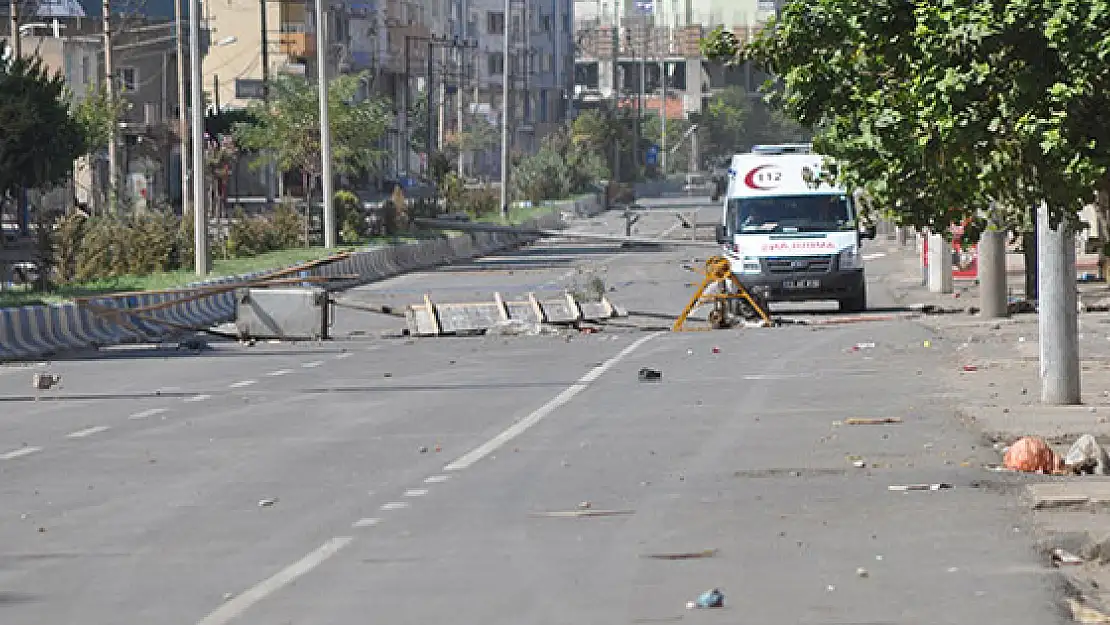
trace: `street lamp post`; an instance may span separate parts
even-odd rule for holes
[[[334,248],[337,244],[337,236],[336,219],[333,192],[331,136],[328,103],[327,48],[328,33],[325,19],[324,0],[316,0],[317,51],[321,155],[321,180],[322,184],[324,243],[325,248]]]
[[[208,250],[207,210],[205,205],[204,148],[204,139],[202,79],[199,33],[200,33],[199,2],[191,0],[189,14],[189,44],[191,83],[191,111],[192,131],[191,135],[192,161],[192,183],[194,216],[195,272],[202,277],[210,272]]]
[[[501,150],[500,195],[501,213],[503,220],[507,221],[509,214],[509,176],[508,172],[509,164],[509,129],[508,124],[510,87],[509,80],[510,30],[512,0],[505,0],[504,5],[503,35],[502,102],[501,129]]]

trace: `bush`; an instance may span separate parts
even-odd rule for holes
[[[484,186],[476,189],[463,189],[460,195],[455,210],[462,211],[476,219],[480,219],[498,213],[500,209],[500,191],[492,186]]]
[[[274,239],[273,245],[279,249],[288,249],[306,246],[305,231],[306,227],[304,217],[297,211],[292,202],[281,202],[276,208],[272,218],[272,232]]]
[[[366,238],[367,232],[366,221],[358,197],[349,191],[342,190],[335,193],[334,199],[337,221],[339,228],[339,238],[342,243],[350,245],[357,244]]]

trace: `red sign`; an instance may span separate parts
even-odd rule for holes
[[[964,231],[964,225],[954,225],[949,228],[952,239],[951,246],[952,252],[953,278],[971,280],[977,279],[978,260],[976,244],[968,245],[966,251],[960,240]],[[925,237],[922,260],[923,267],[928,267],[928,244],[929,238]]]

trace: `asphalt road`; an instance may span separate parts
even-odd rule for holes
[[[129,348],[99,357],[0,369],[0,622],[6,625],[76,624],[249,625],[352,623],[597,624],[673,622],[845,624],[990,623],[1060,623],[1054,577],[1033,552],[1015,501],[978,466],[996,458],[958,424],[939,376],[945,345],[912,321],[674,334],[616,328],[594,335],[405,339],[379,338],[401,324],[391,317],[344,310],[335,324],[339,339],[322,345],[219,344],[200,354]],[[681,268],[706,256],[699,250],[626,251],[611,245],[553,241],[505,255],[371,285],[348,294],[351,301],[400,305],[430,294],[438,301],[487,300],[491,292],[554,291],[601,279],[615,302],[639,312],[676,315],[697,276]],[[878,244],[871,250],[872,306],[893,306],[887,284],[901,279]],[[653,210],[637,226],[641,234],[658,234],[678,223],[669,209]],[[724,610],[686,610],[686,602],[714,586],[726,595]],[[36,398],[29,386],[32,371],[60,372],[63,386]],[[838,426],[847,417],[902,417],[901,425]],[[577,226],[619,233],[624,224],[611,213]],[[953,489],[893,493],[888,486],[943,482]],[[713,557],[671,560],[649,556],[710,550]],[[585,501],[590,512],[619,514],[575,518],[544,513],[578,511]],[[663,371],[659,383],[637,381],[641,366]]]

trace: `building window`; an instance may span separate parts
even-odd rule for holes
[[[131,93],[136,91],[138,86],[138,73],[135,67],[122,67],[117,70],[117,80],[121,92],[126,93]]]
[[[540,18],[540,23],[541,31],[545,33],[550,33],[552,29],[553,23],[553,15],[542,15]]]
[[[545,89],[539,91],[539,102],[538,106],[539,122],[542,123],[547,122],[548,118],[548,91]]]
[[[496,35],[503,35],[505,31],[505,14],[502,12],[494,12],[492,11],[487,13],[487,34]]]
[[[93,85],[94,80],[92,66],[92,58],[87,55],[82,55],[81,60],[81,78],[80,82],[82,85],[89,86]]]
[[[487,54],[487,70],[489,75],[500,75],[504,73],[504,57],[502,53],[497,52]]]

